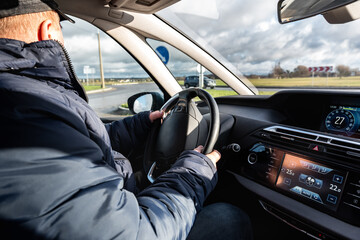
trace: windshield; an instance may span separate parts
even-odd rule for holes
[[[183,0],[159,12],[157,15],[186,34],[220,61],[242,81],[250,87],[255,86],[261,94],[272,94],[283,89],[308,89],[312,88],[355,89],[360,87],[360,30],[360,21],[334,25],[328,24],[322,15],[289,24],[283,25],[279,24],[277,18],[277,0],[199,0],[195,1],[189,0]]]

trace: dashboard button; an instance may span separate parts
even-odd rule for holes
[[[342,184],[343,181],[343,177],[339,175],[335,174],[334,173],[333,180],[333,181],[337,183]]]
[[[308,190],[304,189],[302,189],[301,194],[302,195],[308,198],[311,198],[312,194],[312,192]]]
[[[318,179],[316,179],[316,181],[314,185],[315,187],[321,189],[323,184],[323,181]]]
[[[258,159],[257,158],[257,154],[254,153],[250,153],[248,156],[248,162],[251,164],[255,164],[256,163]]]
[[[336,204],[337,202],[337,197],[331,194],[328,194],[327,199],[327,201],[333,204]]]
[[[294,187],[289,190],[293,191],[293,192],[298,194],[301,195],[302,189],[301,187],[297,186]]]
[[[320,172],[321,171],[321,167],[315,164],[310,163],[308,166],[308,169],[316,172]]]
[[[316,193],[312,193],[311,198],[311,199],[320,203],[324,203],[323,202],[320,196],[318,196],[320,195]]]
[[[285,177],[284,182],[286,185],[290,185],[291,183],[291,179],[287,178],[286,179]]]
[[[270,135],[267,133],[262,133],[259,135],[263,138],[270,138]]]
[[[357,196],[353,194],[349,193],[348,192],[344,198],[344,202],[349,205],[358,209],[360,209],[360,197]]]
[[[318,166],[319,168],[318,167],[318,172],[325,175],[326,174],[327,174],[333,170],[334,169],[326,168],[328,167]]]
[[[300,182],[305,183],[306,181],[307,175],[303,174],[300,174],[299,179]]]
[[[324,147],[316,144],[310,144],[309,149],[313,151],[320,152],[324,152]]]
[[[316,180],[315,178],[311,176],[307,176],[306,180],[305,181],[306,185],[311,186],[313,186],[315,184]]]

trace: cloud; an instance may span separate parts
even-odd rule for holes
[[[81,78],[86,78],[84,71],[84,66],[88,66],[95,69],[95,74],[91,74],[89,78],[99,78],[100,74],[100,69],[98,45],[98,32],[97,28],[86,22],[76,18],[76,24],[62,23],[65,42],[65,46],[70,56],[77,74]],[[111,38],[103,32],[99,32],[100,36],[101,48],[104,70],[104,74],[106,78],[129,78],[133,77],[137,78],[148,77],[147,73],[140,66],[124,49]]]
[[[322,16],[318,16],[301,21],[283,25],[278,24],[276,10],[277,0],[266,1],[254,0],[217,0],[219,18],[215,21],[208,20],[197,16],[178,15],[184,25],[191,26],[193,38],[202,37],[205,43],[212,47],[214,55],[220,54],[234,66],[238,67],[242,73],[254,73],[265,74],[270,72],[275,63],[281,62],[282,67],[292,70],[298,65],[316,66],[346,64],[355,67],[360,67],[359,56],[360,52],[359,35],[356,31],[360,26],[360,21],[354,21],[346,24],[330,25],[324,20]],[[185,1],[190,7],[191,1]],[[172,8],[176,8],[175,4]]]

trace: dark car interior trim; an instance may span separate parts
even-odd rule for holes
[[[232,127],[223,128],[222,134],[228,139],[220,139],[223,147],[229,144],[238,144],[242,149],[238,152],[224,152],[221,166],[227,171],[234,175],[239,185],[239,189],[244,188],[255,195],[263,209],[312,238],[321,239],[357,239],[360,234],[360,209],[358,205],[360,198],[360,138],[357,131],[360,127],[360,98],[357,91],[309,90],[293,90],[289,91],[281,91],[272,96],[235,96],[216,98],[222,118],[231,118],[235,120]],[[285,164],[295,164],[291,159],[295,159],[298,165],[304,165],[290,170]],[[203,114],[209,112],[203,103],[198,103],[198,107]],[[305,182],[300,176],[305,177],[319,184],[318,188],[314,187],[311,182]],[[286,178],[292,184],[287,189],[282,179]],[[278,153],[278,157],[274,156],[273,152]]]

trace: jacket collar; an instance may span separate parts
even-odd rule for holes
[[[49,81],[62,86],[67,89],[74,91],[87,102],[87,97],[82,87],[79,83],[65,49],[59,42],[52,40],[41,41],[28,44],[21,41],[9,39],[0,39],[0,72],[9,72],[13,74],[21,75],[44,81]]]

